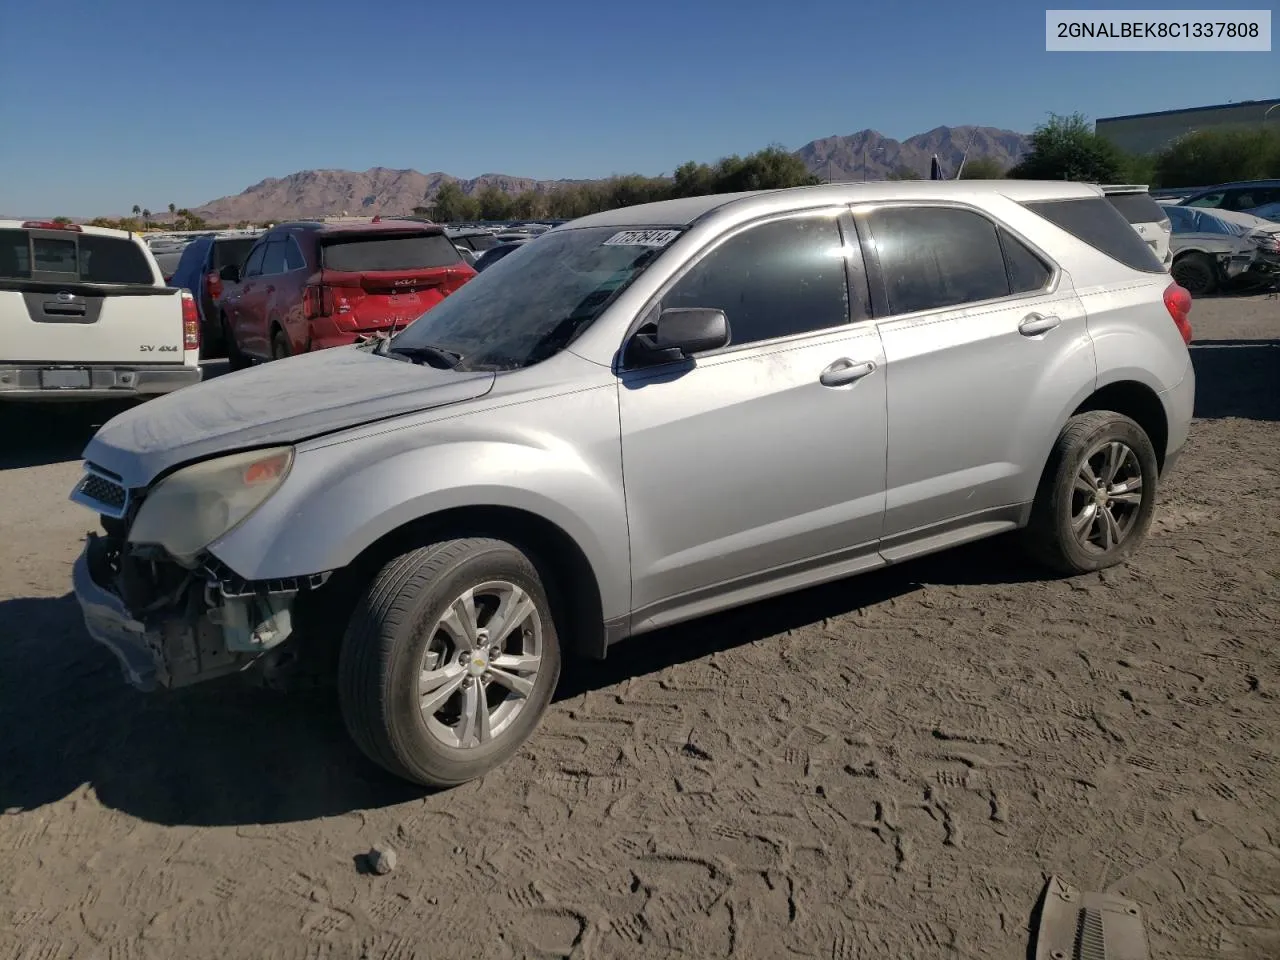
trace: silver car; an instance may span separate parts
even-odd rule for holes
[[[457,785],[496,767],[532,734],[552,697],[564,655],[603,658],[613,643],[682,621],[1008,531],[1019,531],[1035,559],[1064,574],[1099,570],[1130,558],[1149,530],[1160,480],[1185,445],[1194,397],[1187,295],[1096,186],[1057,182],[899,182],[846,184],[683,199],[596,214],[559,227],[503,259],[395,336],[230,374],[119,415],[93,437],[73,498],[103,516],[73,572],[89,633],[115,651],[135,686],[179,686],[234,672],[285,680],[291,671],[335,676],[349,733],[371,759],[402,777],[427,785]]]

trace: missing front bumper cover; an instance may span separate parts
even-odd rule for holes
[[[73,571],[73,585],[89,634],[116,654],[128,682],[139,689],[176,688],[242,671],[292,637],[294,625],[293,606],[299,594],[325,582],[324,575],[295,581],[247,582],[220,566],[212,566],[202,575],[192,575],[187,583],[161,604],[151,604],[136,615],[112,587],[111,565],[104,557],[112,548],[103,538],[91,536]]]

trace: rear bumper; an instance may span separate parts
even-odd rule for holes
[[[93,365],[24,363],[20,364],[0,364],[0,400],[28,401],[81,400],[113,399],[164,394],[201,381],[202,375],[201,367],[180,364],[162,365],[98,364]],[[43,386],[42,372],[51,370],[70,371],[87,371],[89,386]]]
[[[1165,453],[1162,474],[1166,475],[1172,470],[1180,456],[1188,438],[1191,423],[1194,413],[1195,389],[1196,380],[1194,367],[1189,358],[1184,377],[1177,385],[1159,396],[1165,408],[1168,426],[1168,440]]]

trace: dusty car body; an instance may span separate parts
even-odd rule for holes
[[[291,358],[264,369],[234,373],[112,419],[89,443],[73,499],[103,515],[103,535],[91,537],[74,569],[74,588],[91,635],[117,652],[133,684],[177,686],[244,670],[272,672],[313,658],[336,676],[349,732],[368,756],[403,778],[434,786],[460,783],[495,767],[531,735],[555,688],[562,652],[602,658],[613,643],[685,620],[1007,531],[1020,530],[1036,558],[1067,573],[1105,568],[1132,555],[1150,523],[1158,484],[1185,444],[1194,396],[1187,295],[1098,188],[1079,183],[973,182],[850,184],[675,200],[593,215],[557,228],[485,271],[395,337]]]

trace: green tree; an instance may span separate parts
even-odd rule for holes
[[[476,198],[479,206],[479,218],[485,220],[506,220],[512,218],[512,197],[496,186],[490,185],[481,190]]]
[[[152,212],[148,209],[143,209],[142,213],[142,217],[145,223],[149,225],[152,217]]]
[[[168,204],[168,209],[170,214],[171,220],[176,219],[176,205],[172,202]]]
[[[1021,179],[1064,180],[1107,183],[1117,182],[1123,161],[1120,151],[1109,141],[1095,133],[1084,115],[1078,113],[1068,116],[1050,114],[1050,119],[1036,128],[1031,137],[1031,152],[1009,172],[1010,177]]]
[[[966,159],[960,173],[960,179],[999,179],[1005,177],[1005,171],[1002,165],[994,158],[986,157],[977,157],[970,159]]]
[[[135,219],[142,213],[142,208],[138,204],[134,204],[132,208],[132,213]]]
[[[433,198],[434,206],[433,218],[439,222],[447,223],[478,219],[479,214],[479,204],[475,198],[464,193],[459,183],[450,180],[444,182],[437,190]]]
[[[68,224],[72,223],[71,218],[64,216],[56,216],[53,218],[53,222],[64,224]]]
[[[1280,178],[1280,122],[1272,126],[1249,129],[1201,130],[1184,135],[1156,156],[1153,163],[1155,178],[1165,187],[1201,186],[1240,180]]]
[[[515,196],[511,201],[510,216],[517,219],[528,220],[533,220],[545,215],[543,212],[546,208],[546,201],[544,195],[535,190],[526,190]]]

